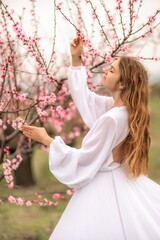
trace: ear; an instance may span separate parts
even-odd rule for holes
[[[121,82],[123,81],[119,81],[119,89],[124,89],[125,87],[124,83]]]

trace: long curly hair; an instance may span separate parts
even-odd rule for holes
[[[120,58],[119,62],[120,76],[120,82],[125,86],[121,93],[121,97],[124,103],[127,107],[129,112],[129,133],[124,143],[124,148],[125,158],[122,163],[127,167],[127,173],[130,178],[136,178],[141,175],[148,175],[148,155],[151,142],[150,133],[150,117],[149,98],[149,94],[148,75],[146,70],[142,64],[134,58],[125,56]]]

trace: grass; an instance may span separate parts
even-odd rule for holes
[[[58,206],[46,207],[42,207],[38,205],[32,205],[31,207],[23,206],[17,206],[13,204],[3,203],[5,204],[0,205],[0,240],[47,240],[51,234],[61,215],[65,208],[67,203],[60,202]],[[3,192],[1,189],[1,197],[10,195],[17,196],[23,196],[24,199],[30,199],[32,195],[33,197],[35,192],[47,192],[51,193],[58,192],[65,192],[68,188],[57,181],[54,176],[50,174],[48,166],[48,155],[40,150],[36,150],[33,156],[32,166],[33,168],[34,177],[38,185],[28,188],[17,188],[13,189],[3,188]],[[49,199],[48,195],[44,195]]]
[[[1,207],[0,212],[1,218],[3,215],[3,219],[1,219],[1,224],[2,222],[0,229],[0,239],[21,240],[23,239],[42,240],[48,239],[56,224],[58,219],[60,218],[61,213],[64,209],[64,207],[62,208],[57,207],[57,209],[56,210],[51,208],[34,206],[29,208],[25,207],[14,206],[10,207],[6,204]]]
[[[5,204],[0,205],[0,240],[48,240],[49,237],[60,217],[66,206],[67,202],[65,203],[61,203],[55,207],[41,207],[37,205],[30,207],[22,206],[22,207],[5,203]],[[31,188],[23,189],[24,188],[9,190],[6,188],[0,189],[1,196],[13,195],[22,196],[27,198],[35,192],[55,192],[66,191],[67,187],[58,182],[50,173],[48,167],[48,158],[47,154],[39,150],[36,150],[33,156],[33,162],[32,160],[35,180],[36,178],[37,185]],[[149,156],[149,177],[153,180],[160,184],[160,140],[159,142],[160,136],[160,95],[153,92],[151,95],[151,99],[150,103],[151,107],[151,131],[152,143]]]
[[[160,184],[160,140],[159,142],[160,136],[160,84],[152,88],[150,101],[151,113],[151,147],[149,155],[149,177],[155,181]]]

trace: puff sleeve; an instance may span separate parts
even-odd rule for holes
[[[117,140],[116,141],[117,123],[111,116],[104,116],[105,114],[99,118],[95,123],[92,129],[88,133],[83,140],[81,148],[77,149],[66,145],[60,136],[58,136],[52,141],[50,145],[49,156],[49,166],[50,170],[55,177],[61,182],[69,186],[69,187],[73,187],[77,188],[82,187],[90,182],[99,170],[102,165],[107,159],[110,155],[112,150],[116,144]]]
[[[98,95],[95,93],[89,90],[87,84],[87,77],[86,70],[85,66],[81,66],[77,67],[70,66],[68,69],[68,83],[70,92],[73,100],[86,125],[90,128],[91,128],[97,119],[103,114],[110,109],[113,104],[114,101],[112,97],[102,96]]]

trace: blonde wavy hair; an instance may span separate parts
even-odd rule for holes
[[[121,97],[124,103],[128,107],[129,115],[129,133],[124,143],[124,150],[125,158],[122,163],[127,167],[127,173],[130,178],[136,178],[142,175],[148,175],[148,155],[151,142],[150,133],[150,118],[149,97],[148,74],[144,67],[139,61],[132,57],[127,57],[125,56],[120,58],[119,64],[120,74],[120,80],[124,86],[124,89],[122,90]]]

